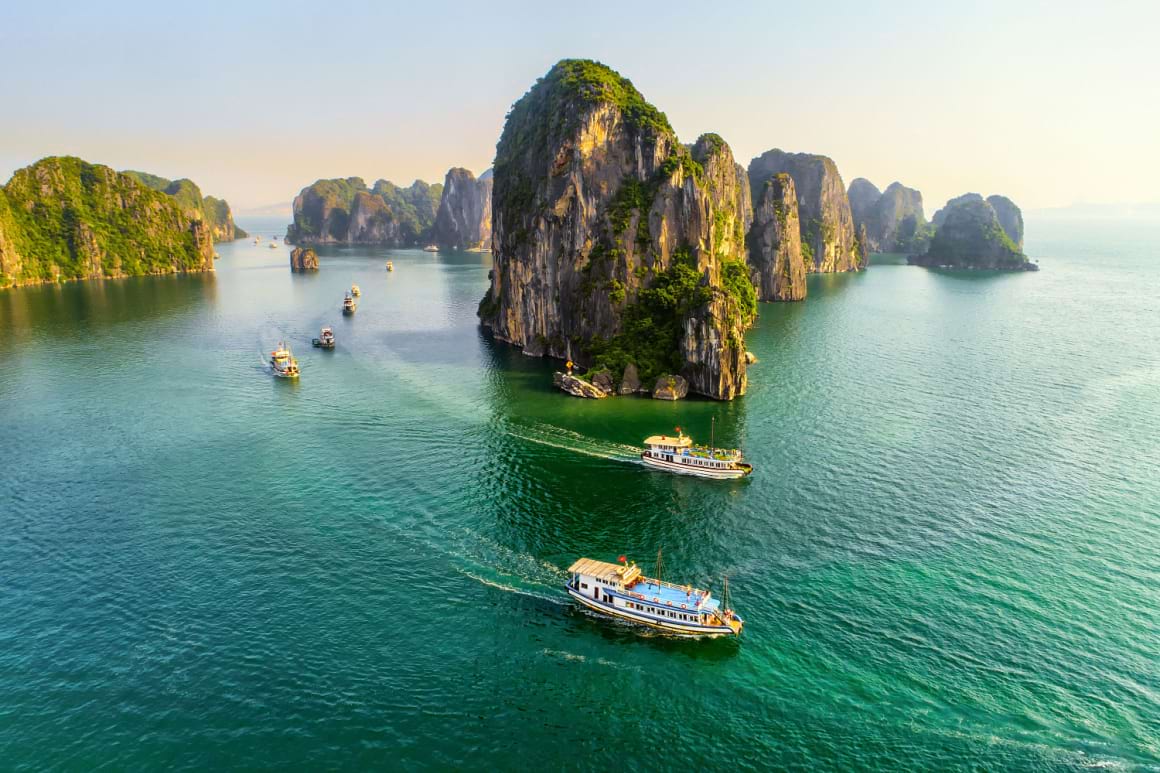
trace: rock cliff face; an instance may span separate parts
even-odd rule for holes
[[[744,211],[736,211],[744,198],[732,153],[720,138],[704,136],[692,150],[681,145],[663,113],[647,103],[629,81],[603,65],[585,60],[562,60],[512,107],[496,151],[492,213],[494,262],[491,287],[479,306],[481,322],[499,339],[521,346],[528,355],[576,358],[618,375],[632,363],[645,383],[663,373],[679,373],[688,380],[691,391],[725,400],[743,393],[746,385],[743,332],[757,309],[743,258]]]
[[[172,197],[149,188],[130,176],[71,157],[49,157],[16,172],[0,192],[0,287],[65,280],[213,270],[213,242],[208,224]]]
[[[370,190],[361,178],[319,180],[302,190],[293,202],[294,221],[287,230],[286,242],[298,244],[372,244],[390,246],[412,246],[429,241],[443,185],[432,185],[416,180],[409,188],[401,188],[385,180],[378,180]]]
[[[856,226],[860,226],[871,220],[875,206],[883,194],[872,182],[864,178],[855,178],[851,183],[848,190],[848,196],[852,216]],[[873,252],[881,251],[877,242],[871,235],[866,248]]]
[[[748,170],[754,201],[758,199],[765,182],[778,173],[790,174],[797,192],[802,248],[808,259],[811,272],[834,272],[856,270],[865,267],[865,254],[859,244],[846,190],[836,165],[827,156],[799,153],[789,153],[775,148],[752,160]]]
[[[235,225],[228,202],[211,196],[203,196],[199,187],[189,179],[170,180],[149,173],[131,170],[127,170],[121,173],[132,177],[146,186],[175,198],[191,216],[199,217],[207,224],[214,242],[230,241],[248,236],[244,230]]]
[[[766,180],[755,200],[754,220],[749,233],[749,261],[759,299],[765,301],[796,301],[806,298],[806,281],[807,267],[802,255],[797,195],[792,177],[785,173],[779,173]]]
[[[477,247],[490,248],[491,236],[491,202],[493,179],[489,169],[477,180],[470,171],[462,168],[453,168],[446,173],[442,195],[435,221],[432,240],[440,246],[458,249]]]
[[[867,229],[864,244],[868,251],[892,253],[919,253],[925,251],[929,236],[923,205],[921,193],[895,181],[883,192],[872,198],[872,193],[878,190],[870,181],[859,178],[851,184],[849,193],[852,213],[857,227]]]
[[[953,200],[939,213],[941,222],[931,241],[929,249],[926,254],[909,258],[911,264],[932,267],[1002,270],[1038,270],[1037,265],[1028,261],[1004,230],[993,206],[976,194],[969,194]]]
[[[960,204],[970,202],[984,202],[983,197],[977,193],[967,193],[948,201],[945,206],[934,213],[931,222],[935,228],[941,227],[951,209]]]
[[[1020,208],[1013,203],[1009,198],[999,195],[992,195],[987,197],[986,202],[990,204],[997,214],[1001,227],[1018,249],[1022,250],[1024,245],[1024,223]]]

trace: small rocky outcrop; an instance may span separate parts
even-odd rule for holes
[[[560,61],[512,107],[496,150],[492,204],[494,265],[490,287],[479,305],[480,322],[499,339],[519,346],[529,355],[565,358],[571,347],[580,362],[620,374],[632,363],[646,383],[662,372],[680,373],[694,392],[729,400],[745,391],[744,332],[757,311],[752,288],[748,280],[743,240],[747,215],[737,165],[727,144],[715,135],[705,135],[691,148],[681,144],[664,114],[646,101],[629,80],[601,64],[584,59]]]
[[[303,189],[293,203],[294,221],[288,228],[285,239],[287,243],[303,245],[330,244],[362,244],[400,247],[426,244],[430,239],[443,188],[441,184],[430,185],[418,179],[405,189],[381,178],[369,190],[362,178],[319,180]]]
[[[591,383],[599,389],[606,395],[611,395],[615,393],[615,389],[611,375],[608,371],[602,370],[592,374],[590,379]]]
[[[490,169],[477,179],[468,169],[452,168],[446,174],[439,206],[434,225],[432,240],[440,246],[453,249],[464,249],[476,247],[489,247],[491,240],[491,200],[493,177]]]
[[[800,235],[803,252],[808,260],[809,271],[825,273],[858,270],[865,265],[865,255],[859,248],[856,231],[845,186],[834,162],[826,156],[802,153],[789,153],[775,148],[752,160],[748,172],[755,203],[761,194],[765,182],[780,173],[788,173],[793,180],[798,200]]]
[[[576,397],[595,399],[602,399],[608,396],[606,392],[597,386],[574,375],[557,371],[553,376],[553,385],[565,392]]]
[[[925,254],[908,258],[909,263],[928,267],[995,270],[1038,270],[1038,266],[1027,259],[1004,230],[993,206],[976,194],[969,194],[950,201],[941,212],[941,222]]]
[[[73,157],[48,157],[17,171],[0,191],[0,287],[68,280],[186,272],[213,271],[213,240],[208,222],[169,195],[149,187],[132,176]]]
[[[797,195],[793,180],[787,173],[779,173],[766,180],[755,197],[754,219],[748,235],[749,264],[759,299],[763,301],[797,301],[806,298],[806,276],[808,268],[802,254]]]
[[[986,200],[996,212],[1001,226],[1016,247],[1022,250],[1024,245],[1024,223],[1021,211],[1009,198],[999,195],[990,195]]]
[[[617,394],[622,395],[636,394],[642,392],[642,383],[639,377],[637,368],[633,363],[629,363],[625,367],[621,380],[617,388]]]
[[[747,351],[745,354],[745,359],[747,364],[754,364],[758,362],[758,358],[751,352]]]
[[[292,272],[300,272],[317,271],[319,268],[318,256],[313,248],[305,247],[295,247],[290,254],[290,264]]]
[[[655,399],[675,401],[686,397],[689,390],[689,384],[684,378],[678,375],[665,374],[659,377],[652,392],[652,397]]]

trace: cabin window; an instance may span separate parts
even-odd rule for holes
[[[580,586],[583,589],[588,589],[588,587],[589,587],[587,583],[581,583]]]

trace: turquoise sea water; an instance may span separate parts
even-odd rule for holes
[[[1160,228],[1136,224],[1030,224],[1028,249],[1044,266],[1040,274],[960,275],[885,264],[859,275],[812,277],[807,303],[763,306],[748,346],[758,357],[747,396],[735,402],[579,401],[550,391],[551,366],[489,341],[475,324],[491,258],[475,253],[324,249],[318,275],[290,275],[285,250],[244,242],[221,246],[217,276],[147,278],[0,292],[0,769],[665,768],[1160,770]],[[671,577],[718,587],[725,573],[748,627],[741,641],[677,641],[593,617],[568,602],[561,586],[573,558],[627,555],[648,564],[662,545]],[[642,437],[680,425],[705,440],[714,416],[720,444],[742,445],[758,470],[750,480],[723,484],[648,472],[635,459]],[[300,357],[301,383],[273,381],[261,359],[283,337]],[[343,319],[339,301],[352,280],[364,290],[358,314]],[[309,348],[321,324],[336,326],[336,352]]]

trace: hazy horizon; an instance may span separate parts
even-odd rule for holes
[[[922,3],[895,4],[888,13],[845,2],[829,15],[798,7],[714,6],[711,19],[704,6],[670,2],[663,17],[646,8],[588,3],[580,20],[566,10],[519,4],[387,8],[358,2],[339,11],[284,4],[200,4],[201,16],[133,2],[98,8],[20,6],[0,11],[0,66],[23,77],[0,80],[0,96],[10,117],[0,128],[0,179],[46,155],[74,155],[109,166],[193,179],[205,193],[226,198],[240,215],[285,208],[301,188],[320,178],[357,176],[408,185],[414,178],[437,183],[453,165],[479,173],[490,166],[508,107],[560,58],[594,58],[618,70],[667,115],[684,143],[709,130],[723,135],[741,164],[771,148],[828,155],[837,163],[845,183],[865,176],[881,189],[896,180],[921,191],[928,217],[949,198],[964,192],[1003,193],[1028,211],[1067,208],[1083,201],[1100,208],[1133,206],[1148,213],[1159,199],[1151,186],[1160,174],[1160,151],[1154,137],[1160,117],[1160,86],[1148,74],[1160,71],[1160,57],[1149,33],[1160,12],[1145,3],[1028,5],[975,4],[969,19]]]

